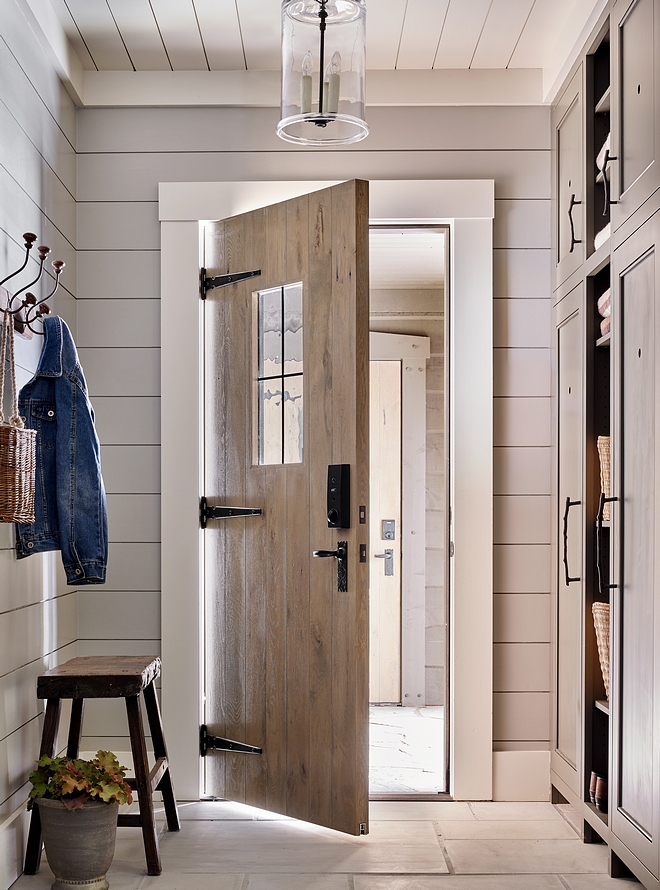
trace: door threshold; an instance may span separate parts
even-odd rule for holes
[[[375,793],[369,794],[369,801],[440,801],[444,802],[449,801],[453,801],[453,797],[448,792],[426,793],[400,793],[393,792],[389,793]]]

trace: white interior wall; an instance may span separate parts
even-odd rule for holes
[[[278,113],[272,109],[84,109],[78,112],[79,343],[97,414],[110,502],[111,563],[107,590],[117,595],[131,624],[97,620],[103,597],[98,591],[81,592],[81,651],[157,651],[159,588],[158,500],[159,456],[159,227],[157,215],[157,182],[281,179],[495,178],[496,210],[494,234],[495,340],[495,575],[494,718],[496,751],[549,750],[550,424],[549,298],[550,294],[550,110],[543,108],[373,108],[368,115],[372,131],[366,142],[338,151],[303,150],[283,144],[273,135]],[[101,737],[121,748],[127,742],[116,736],[120,722],[104,707],[85,722],[89,748]],[[498,785],[496,757],[496,786],[505,797],[508,783]],[[547,754],[531,758],[537,770]]]
[[[0,239],[0,280],[23,263],[23,232],[31,231],[38,235],[37,245],[48,244],[52,249],[51,259],[59,258],[66,262],[60,290],[50,308],[67,319],[75,333],[75,223],[76,219],[75,110],[14,0],[0,0]],[[39,554],[19,562],[13,555],[13,525],[0,524],[0,890],[6,890],[21,872],[26,823],[24,804],[27,796],[27,777],[38,755],[44,704],[36,699],[36,677],[45,669],[76,655],[77,619],[77,595],[75,589],[65,585],[58,554]],[[31,341],[15,338],[19,387],[33,375],[43,342],[38,337]],[[32,260],[16,289],[35,278],[36,263]],[[52,290],[52,278],[33,290],[39,298]]]

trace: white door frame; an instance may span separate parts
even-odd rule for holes
[[[450,305],[451,320],[450,369],[452,538],[455,549],[451,563],[450,630],[450,792],[456,800],[492,799],[492,494],[493,389],[492,368],[492,222],[494,215],[494,181],[397,180],[370,182],[370,221],[380,224],[445,224],[450,226]],[[200,221],[225,218],[335,184],[331,182],[274,182],[159,183],[159,218],[161,222],[161,548],[162,705],[165,730],[178,798],[199,799],[201,784],[199,728],[201,722],[203,654],[201,532],[198,519],[203,445],[201,302],[199,298]]]

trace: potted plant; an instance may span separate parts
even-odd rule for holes
[[[63,890],[73,885],[88,890],[106,890],[109,886],[105,876],[114,856],[118,810],[119,805],[132,802],[131,790],[125,780],[125,768],[120,766],[114,753],[98,750],[96,757],[90,760],[42,757],[29,777],[32,785],[27,808],[38,805],[45,849],[49,865],[56,878],[52,890]]]

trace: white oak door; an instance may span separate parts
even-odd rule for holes
[[[214,749],[205,758],[205,793],[238,801],[356,835],[368,831],[368,494],[369,490],[368,367],[368,183],[353,181],[206,226],[205,265],[209,276],[260,269],[260,276],[208,292],[205,310],[205,494],[210,504],[262,510],[261,514],[210,520],[205,533],[205,720],[210,734],[260,748],[259,755]],[[327,500],[328,465],[350,465],[350,527],[329,528]],[[347,584],[339,583],[339,558],[313,558],[315,549],[340,554],[346,551]]]

